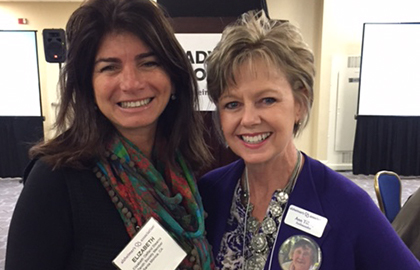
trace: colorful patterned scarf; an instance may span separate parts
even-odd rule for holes
[[[107,158],[97,163],[99,169],[97,175],[101,180],[116,206],[126,226],[127,231],[131,238],[135,235],[140,228],[153,216],[188,254],[180,265],[181,268],[191,269],[197,264],[203,269],[213,269],[214,265],[209,244],[204,236],[204,212],[200,195],[192,175],[181,155],[177,153],[176,159],[178,166],[178,170],[171,170],[168,162],[161,162],[158,156],[154,165],[135,145],[122,136],[118,136],[107,146]]]

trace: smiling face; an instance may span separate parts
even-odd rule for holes
[[[293,253],[292,260],[294,268],[292,269],[299,270],[308,270],[313,263],[312,260],[312,255],[313,257],[312,251],[313,250],[306,246],[302,246],[297,248],[296,248]]]
[[[261,164],[278,160],[282,158],[286,155],[292,155],[296,153],[295,147],[293,143],[293,128],[295,123],[298,122],[301,116],[301,107],[299,103],[295,101],[291,87],[284,74],[278,68],[267,65],[258,60],[251,69],[248,64],[243,64],[240,69],[235,75],[236,85],[226,89],[219,99],[218,108],[220,115],[220,121],[224,136],[227,143],[236,154],[244,159],[247,164]]]
[[[158,119],[167,105],[172,91],[172,84],[168,75],[161,66],[158,59],[144,42],[132,34],[126,32],[122,33],[110,33],[104,37],[98,50],[95,60],[93,75],[93,85],[96,104],[101,112],[107,117],[121,134],[135,143],[137,137],[141,136],[144,140],[149,141],[154,139]]]

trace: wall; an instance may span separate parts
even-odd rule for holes
[[[333,159],[331,150],[334,130],[332,120],[335,112],[331,110],[330,101],[330,94],[333,93],[331,80],[332,66],[332,60],[335,56],[350,55],[360,55],[363,30],[363,23],[368,22],[419,22],[420,18],[418,14],[420,3],[418,0],[403,0],[399,1],[387,0],[324,0],[323,18],[321,42],[321,67],[319,71],[320,86],[317,123],[317,129],[314,135],[314,155],[319,159],[323,160],[327,165],[331,164]]]
[[[299,27],[304,38],[315,55],[315,61],[317,73],[315,78],[314,95],[314,102],[308,126],[304,130],[302,134],[295,140],[296,147],[311,156],[316,157],[315,145],[314,145],[319,123],[318,114],[320,101],[319,92],[319,75],[318,71],[320,68],[320,40],[322,25],[322,10],[323,8],[322,1],[306,0],[296,0],[292,1],[286,0],[267,0],[267,2],[270,18],[277,19],[287,20]]]
[[[57,64],[53,64],[45,62],[42,34],[43,28],[65,28],[65,24],[71,14],[80,4],[79,2],[70,2],[66,3],[52,2],[0,2],[0,29],[9,30],[38,30],[38,52],[43,113],[45,117],[44,127],[46,138],[51,138],[54,133],[50,130],[55,119],[55,108],[51,105],[57,102],[57,85],[59,69]],[[302,32],[309,45],[315,51],[319,51],[319,31],[320,27],[322,6],[317,5],[313,0],[296,0],[292,2],[283,0],[268,0],[269,15],[273,18],[284,19],[289,20],[301,27]],[[297,140],[297,147],[312,156],[313,140],[313,128],[317,116],[314,114],[308,126],[303,133]],[[29,23],[26,25],[21,25],[17,24],[17,18],[27,18]],[[318,104],[314,104],[315,111]]]
[[[58,64],[47,63],[45,59],[43,43],[42,30],[46,28],[64,28],[67,21],[72,12],[81,4],[77,2],[68,3],[46,2],[0,2],[0,30],[37,30],[37,36],[38,52],[42,107],[43,114],[45,118],[44,125],[45,137],[50,138],[53,134],[51,127],[55,119],[55,113],[54,108],[51,104],[57,102],[57,86],[59,70]],[[27,25],[18,25],[18,18],[25,18],[29,21]]]
[[[310,123],[301,136],[296,141],[297,147],[310,155],[323,161],[327,164],[331,158],[328,153],[333,138],[331,132],[333,123],[330,119],[335,112],[330,109],[331,76],[332,58],[337,55],[360,55],[361,49],[363,22],[374,22],[419,21],[418,12],[420,5],[417,0],[402,0],[397,3],[390,0],[301,0],[266,0],[271,18],[286,19],[299,26],[305,39],[314,52],[317,68],[317,73],[315,87],[315,99]],[[54,2],[0,2],[0,29],[11,30],[38,30],[38,44],[41,90],[42,94],[43,112],[46,119],[45,123],[46,137],[50,137],[52,133],[48,131],[54,119],[54,111],[50,104],[56,101],[56,86],[58,78],[58,65],[45,63],[42,40],[42,28],[64,28],[66,22],[72,11],[81,4],[77,2],[62,3]],[[17,25],[17,18],[28,18],[29,25]]]

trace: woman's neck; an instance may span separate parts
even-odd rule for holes
[[[245,169],[244,178],[247,182],[247,187],[250,197],[250,202],[254,207],[252,215],[260,221],[264,218],[273,194],[276,190],[285,188],[292,177],[293,174],[298,173],[302,163],[298,164],[298,155],[302,155],[295,148],[292,152],[288,153],[288,155],[279,156],[278,160],[275,162],[260,164],[247,164]],[[299,168],[295,167],[299,165]]]
[[[155,133],[151,134],[148,133],[146,134],[138,132],[129,132],[131,133],[126,132],[122,135],[136,146],[143,154],[145,156],[151,161],[152,161],[152,152],[155,141]]]
[[[273,192],[278,189],[282,189],[286,186],[290,179],[297,163],[298,157],[298,151],[294,149],[286,154],[279,155],[276,159],[266,163],[254,164],[246,164],[246,166],[248,177],[248,181],[251,192],[254,190],[257,191],[268,190]]]

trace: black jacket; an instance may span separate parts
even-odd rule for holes
[[[105,189],[91,170],[77,170],[65,168],[54,171],[42,161],[37,161],[29,171],[24,187],[18,201],[11,221],[8,238],[5,268],[7,270],[33,270],[88,269],[117,269],[112,265],[112,261],[131,239],[128,234],[120,216]]]

